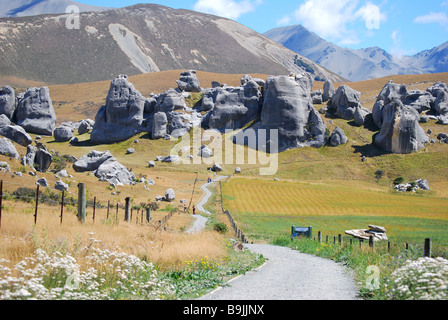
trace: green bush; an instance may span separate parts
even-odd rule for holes
[[[394,185],[399,185],[404,183],[404,179],[403,177],[399,177],[394,180]]]
[[[215,231],[222,233],[226,233],[228,230],[228,229],[227,225],[221,222],[216,222],[213,227]]]

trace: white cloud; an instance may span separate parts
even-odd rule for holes
[[[290,24],[291,22],[291,17],[287,15],[283,17],[277,21],[277,25],[280,26],[286,26]]]
[[[448,25],[448,16],[443,12],[432,12],[426,15],[420,16],[414,19],[414,23],[427,24],[436,23],[442,26],[444,26]]]
[[[212,14],[231,19],[236,20],[242,15],[249,12],[253,11],[261,2],[261,0],[243,0],[238,2],[231,0],[198,0],[194,6],[194,10],[205,13]]]
[[[338,41],[342,44],[350,44],[359,43],[357,33],[359,26],[353,28],[352,24],[365,22],[366,30],[377,29],[380,27],[380,22],[386,19],[385,15],[381,13],[380,8],[369,1],[364,1],[361,6],[359,0],[306,0],[295,12],[295,16],[296,20],[310,30],[316,33],[320,36],[328,40]]]

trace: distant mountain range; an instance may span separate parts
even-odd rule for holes
[[[448,41],[438,47],[424,51],[413,56],[396,57],[378,47],[374,47],[357,50],[343,48],[325,40],[300,25],[289,26],[273,29],[265,33],[264,35],[318,64],[351,81],[358,81],[393,75],[408,74],[418,74],[448,72]]]
[[[66,8],[72,5],[76,5],[80,10],[81,12],[94,11],[100,11],[108,9],[106,8],[88,5],[69,0],[0,0],[0,17],[18,17],[38,15],[45,14],[57,14],[66,12]]]
[[[120,9],[81,13],[79,19],[79,29],[67,28],[66,22],[70,15],[64,14],[0,18],[0,76],[10,76],[52,84],[64,84],[108,80],[112,79],[121,74],[133,75],[152,72],[182,69],[234,74],[257,73],[277,75],[293,73],[301,73],[305,70],[312,73],[316,79],[330,79],[336,82],[344,79],[272,40],[232,20],[188,10],[178,10],[154,4],[140,4]],[[65,0],[48,0],[42,2],[55,4]]]

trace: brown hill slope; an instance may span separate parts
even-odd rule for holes
[[[255,73],[282,74],[301,71],[311,67],[316,77],[342,81],[340,77],[304,58],[298,63],[295,59],[296,53],[252,30],[234,21],[214,16],[186,10],[177,10],[158,5],[148,4],[141,4],[130,7],[100,12],[81,13],[79,20],[80,29],[67,29],[67,15],[47,15],[18,18],[0,18],[0,76],[18,76],[18,77],[50,84],[65,84],[109,80],[119,74],[135,75],[145,73],[178,69],[192,69],[223,73]]]

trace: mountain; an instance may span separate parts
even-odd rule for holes
[[[379,47],[374,47],[357,50],[343,48],[323,39],[314,33],[299,25],[290,26],[273,29],[265,33],[264,35],[282,44],[286,47],[302,55],[339,75],[352,81],[360,81],[393,75],[408,74],[438,73],[448,71],[448,42],[438,47],[431,50],[425,51],[413,56],[395,57]]]
[[[81,13],[79,17],[80,29],[66,28],[67,15],[47,15],[13,18],[0,18],[0,76],[15,76],[20,78],[52,84],[65,84],[109,80],[114,78],[119,74],[135,75],[143,73],[180,69],[188,70],[192,69],[218,73],[243,73],[284,74],[306,70],[314,74],[315,79],[330,79],[334,81],[345,80],[314,63],[266,37],[232,20],[188,10],[178,10],[154,4],[140,4],[125,8],[95,12]]]
[[[106,8],[89,5],[84,4],[69,0],[13,0],[15,1],[7,0],[0,0],[0,17],[18,17],[38,15],[45,14],[54,14],[65,13],[67,7],[74,5],[78,7],[81,12],[96,11],[100,11],[108,9]]]

